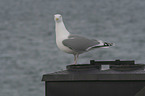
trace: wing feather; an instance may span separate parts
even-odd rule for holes
[[[100,44],[100,41],[94,40],[95,39],[90,39],[76,35],[70,35],[69,38],[62,41],[63,44],[73,50],[78,51],[76,52],[81,52],[88,51],[88,47],[90,49],[94,46],[95,47]]]

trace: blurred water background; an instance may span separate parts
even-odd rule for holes
[[[81,55],[78,62],[81,63],[87,63],[91,60],[113,60],[117,59],[126,60],[134,60],[138,63],[145,63],[145,0],[0,0],[0,96],[44,96],[44,82],[41,82],[42,75],[48,73],[57,71],[64,70],[66,65],[73,63],[73,56],[62,52],[56,47],[55,40],[54,20],[53,18],[54,14],[58,13],[62,14],[64,22],[68,30],[72,33],[77,34],[96,39],[100,39],[104,41],[112,42],[116,43],[117,46],[106,49],[97,49]]]

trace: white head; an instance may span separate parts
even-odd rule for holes
[[[59,23],[60,22],[62,21],[62,16],[59,14],[55,14],[54,17],[55,22]]]

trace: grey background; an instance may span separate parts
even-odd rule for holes
[[[82,35],[87,37],[96,39],[100,39],[104,41],[112,42],[116,43],[117,46],[106,49],[97,49],[81,55],[78,62],[81,63],[88,63],[90,59],[99,60],[113,60],[117,59],[126,60],[136,60],[136,63],[145,63],[145,42],[145,0],[0,0],[0,96],[44,96],[44,82],[41,82],[42,75],[48,73],[57,71],[64,70],[66,65],[73,63],[73,56],[62,52],[56,47],[55,40],[54,20],[53,18],[54,14],[58,13],[62,14],[64,22],[68,30],[72,33]]]

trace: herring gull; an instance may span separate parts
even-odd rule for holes
[[[109,48],[107,47],[112,46],[114,45],[113,43],[109,43],[101,41],[102,40],[88,39],[88,38],[77,35],[71,34],[68,32],[63,22],[62,16],[59,14],[55,14],[57,15],[54,15],[55,24],[56,38],[56,43],[59,49],[67,53],[75,55],[74,56],[74,64],[77,64],[77,61],[79,54],[89,51],[96,48]]]

